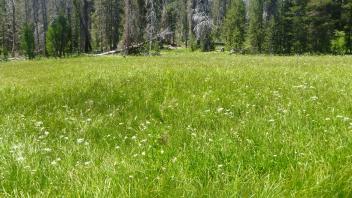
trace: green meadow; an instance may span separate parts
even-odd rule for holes
[[[239,56],[220,53],[190,53],[168,52],[156,57],[124,57],[118,56],[69,58],[65,59],[46,59],[30,61],[14,61],[0,64],[0,197],[222,197],[352,197],[352,56]]]

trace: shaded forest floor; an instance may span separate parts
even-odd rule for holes
[[[330,197],[339,195],[345,197],[352,196],[352,57],[339,57],[327,56],[313,57],[231,56],[219,53],[187,53],[172,51],[157,57],[122,57],[118,56],[73,58],[56,60],[18,61],[0,64],[0,196],[33,196],[50,197],[57,196],[74,197],[78,196],[89,197],[227,197],[234,196],[285,197],[289,196],[308,197]]]

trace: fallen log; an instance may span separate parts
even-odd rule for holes
[[[100,56],[109,55],[120,53],[127,51],[129,51],[140,48],[141,47],[148,43],[148,42],[156,40],[162,38],[160,39],[165,39],[166,36],[171,34],[174,32],[171,32],[167,29],[164,30],[164,31],[160,33],[155,37],[148,41],[147,41],[137,44],[126,47],[128,48],[112,50],[107,52],[99,53],[101,54],[96,54],[96,56]]]
[[[96,56],[100,56],[109,55],[121,53],[127,50],[129,51],[135,49],[137,49],[145,45],[146,43],[147,42],[142,42],[144,43],[141,43],[134,45],[128,47],[123,49],[119,49],[113,50],[106,52],[98,54],[96,54]]]
[[[97,56],[112,55],[113,54],[121,53],[123,51],[120,49],[116,50],[114,50],[102,53],[98,54],[95,55]]]

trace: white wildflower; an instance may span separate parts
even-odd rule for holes
[[[26,159],[22,156],[18,156],[16,160],[19,162],[24,161]]]
[[[141,139],[141,143],[143,143],[147,142],[147,139],[143,139],[142,141]]]
[[[39,121],[34,124],[36,125],[34,126],[39,127],[43,125],[43,122],[41,121]]]
[[[77,138],[77,143],[80,144],[84,142],[84,138],[79,138],[78,140]]]
[[[221,107],[217,109],[217,112],[220,113],[225,109]]]
[[[317,96],[313,96],[312,98],[311,96],[311,100],[315,101],[319,99]]]
[[[51,162],[51,165],[55,166],[56,165],[59,163],[55,160]]]
[[[47,152],[51,152],[53,150],[49,148],[44,148],[43,151]]]
[[[84,165],[88,166],[89,165],[91,164],[91,161],[87,161],[83,163],[85,164]]]

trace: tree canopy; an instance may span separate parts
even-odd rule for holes
[[[239,53],[301,54],[306,53],[329,54],[352,54],[352,2],[344,0],[203,0],[20,0],[0,0],[0,52],[8,52],[13,56],[23,54],[32,59],[35,55],[48,56],[63,56],[73,54],[102,52],[117,49],[123,49],[127,52],[133,53],[129,46],[142,46],[143,50],[137,53],[160,49],[165,45],[190,47],[194,50],[211,51],[219,44],[225,44],[226,49]]]

